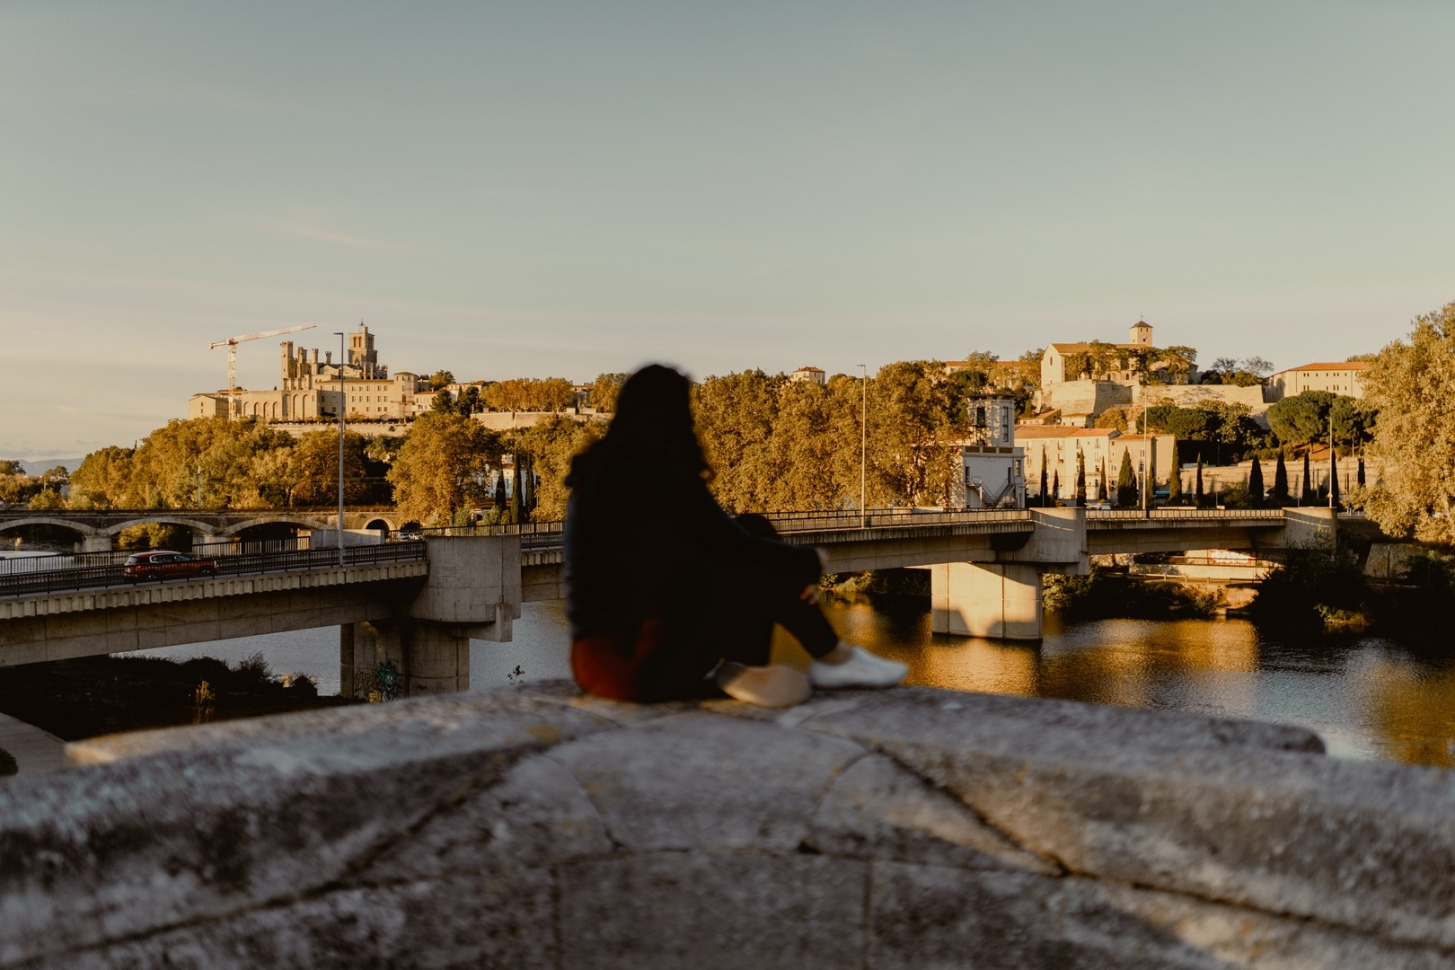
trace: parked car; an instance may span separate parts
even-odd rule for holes
[[[214,576],[218,573],[215,559],[195,558],[179,552],[167,550],[158,550],[130,555],[123,565],[123,576],[133,582],[202,576]]]

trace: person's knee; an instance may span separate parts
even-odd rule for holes
[[[761,514],[753,513],[743,513],[735,517],[738,524],[751,534],[764,538],[778,538],[779,534],[771,521]]]

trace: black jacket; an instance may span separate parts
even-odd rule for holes
[[[572,487],[565,527],[565,570],[567,609],[574,639],[614,630],[631,634],[653,608],[662,608],[674,585],[691,579],[704,561],[730,571],[747,570],[793,589],[817,582],[821,567],[815,549],[751,535],[718,505],[697,470],[662,453],[637,449],[613,449],[604,441],[575,462],[566,483]]]

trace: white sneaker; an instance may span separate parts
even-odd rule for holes
[[[753,667],[734,662],[724,662],[715,670],[714,680],[724,692],[735,699],[757,706],[769,708],[783,708],[795,706],[808,699],[811,689],[808,678],[798,671],[779,665]]]
[[[809,679],[814,687],[831,689],[856,687],[879,688],[894,686],[902,682],[908,674],[908,665],[876,656],[860,647],[853,647],[853,657],[841,664],[831,664],[815,661],[810,664]]]

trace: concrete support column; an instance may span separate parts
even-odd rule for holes
[[[410,627],[406,656],[406,693],[410,696],[462,691],[469,689],[469,637],[449,625],[415,621]]]
[[[981,564],[955,562],[932,566],[932,628],[934,632],[1008,640],[1039,640],[1042,635],[1042,598],[1040,569],[1033,565],[1007,564]]]
[[[402,627],[399,623],[362,621],[340,626],[340,696],[382,700],[405,695],[406,667],[406,651]]]
[[[85,553],[108,552],[112,551],[112,536],[101,534],[103,535],[86,535],[82,538],[79,551]]]

